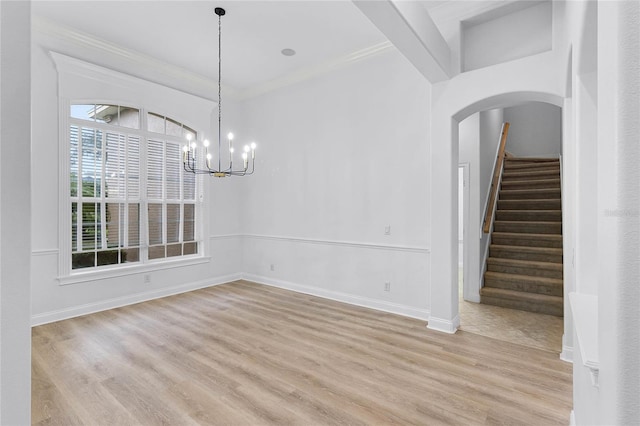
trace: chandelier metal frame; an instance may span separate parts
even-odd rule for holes
[[[256,146],[255,142],[244,146],[244,150],[241,155],[243,164],[243,168],[233,169],[233,159],[235,150],[233,144],[234,137],[232,133],[227,134],[229,155],[228,164],[224,169],[222,165],[221,144],[222,140],[221,133],[222,110],[221,81],[221,17],[227,13],[224,8],[216,7],[214,11],[218,18],[218,136],[217,167],[215,167],[215,161],[212,153],[209,152],[210,143],[206,138],[202,143],[202,148],[200,148],[198,141],[193,139],[191,134],[187,134],[187,143],[183,148],[183,166],[185,171],[197,174],[208,174],[215,177],[240,176],[245,176],[253,174],[255,170],[255,154]],[[204,159],[200,161],[197,153],[201,149],[204,153]],[[198,166],[199,161],[204,162],[204,168]],[[249,162],[252,168],[249,171]]]

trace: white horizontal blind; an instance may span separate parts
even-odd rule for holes
[[[70,195],[72,219],[72,269],[78,269],[140,261],[140,255],[140,159],[136,155],[131,156],[128,152],[140,152],[140,136],[126,134],[73,123],[70,127]]]
[[[69,165],[70,179],[69,198],[71,205],[71,269],[95,268],[103,266],[198,254],[198,245],[196,227],[196,175],[184,172],[182,165],[181,141],[186,131],[196,136],[193,130],[176,121],[158,114],[153,114],[154,122],[145,130],[140,129],[144,110],[114,105],[99,105],[84,104],[71,106],[69,133]]]

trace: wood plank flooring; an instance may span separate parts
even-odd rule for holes
[[[46,425],[190,425],[194,424],[239,425],[288,424],[296,425],[477,424],[567,424],[572,403],[571,365],[560,361],[556,353],[530,348],[464,332],[448,335],[427,330],[424,322],[243,281],[231,283],[33,328],[32,373],[32,424]]]

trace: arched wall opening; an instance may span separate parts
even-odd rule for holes
[[[461,277],[458,282],[460,327],[464,330],[475,330],[480,334],[504,333],[508,330],[521,330],[523,325],[516,315],[513,322],[508,321],[508,317],[504,317],[506,322],[501,326],[494,322],[495,331],[482,326],[487,323],[482,319],[486,312],[494,312],[476,304],[481,300],[481,294],[491,246],[493,242],[490,233],[485,234],[482,229],[491,189],[491,180],[494,170],[501,132],[502,123],[507,121],[511,124],[506,150],[518,157],[546,157],[557,158],[562,151],[562,107],[557,105],[557,98],[554,103],[535,101],[526,101],[527,97],[515,96],[516,103],[503,102],[504,97],[496,99],[504,107],[490,109],[477,112],[471,110],[470,115],[460,121],[458,138],[459,150],[459,165],[466,165],[467,175],[463,186],[458,175],[459,193],[466,193],[465,202],[458,202],[458,218],[463,221],[464,234],[459,233],[458,263]],[[557,326],[542,321],[538,322],[541,331],[550,326],[550,334],[535,334],[550,340],[538,342],[542,345],[553,343],[551,348],[560,350],[561,342]]]
[[[431,248],[431,304],[428,328],[448,333],[455,333],[460,323],[458,308],[458,228],[457,224],[458,206],[458,163],[459,159],[458,144],[459,139],[458,128],[460,121],[477,112],[535,101],[548,103],[560,107],[565,107],[565,96],[564,79],[558,79],[560,60],[543,63],[527,68],[526,60],[516,64],[512,63],[499,68],[507,74],[519,76],[523,79],[508,78],[499,82],[499,73],[462,77],[434,86],[432,110],[431,187],[432,207],[430,230]],[[483,85],[481,80],[491,80],[494,85]],[[529,90],[519,90],[524,85],[529,86]]]

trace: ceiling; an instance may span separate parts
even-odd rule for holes
[[[96,38],[152,57],[211,79],[217,79],[217,17],[213,12],[214,7],[224,7],[228,13],[222,17],[222,73],[225,86],[241,91],[258,86],[304,69],[311,69],[351,54],[386,42],[386,38],[350,0],[285,1],[152,1],[148,0],[128,1],[100,1],[96,0],[70,1],[41,0],[32,2],[32,12],[35,17],[86,33]],[[421,1],[443,33],[459,27],[460,21],[515,1],[511,0],[449,1]],[[283,56],[280,51],[286,47],[297,51],[296,56]]]
[[[148,55],[213,79],[217,79],[217,48],[218,18],[213,11],[215,7],[224,7],[227,13],[222,19],[222,74],[225,85],[240,90],[278,78],[297,69],[312,67],[387,40],[350,1],[88,1],[35,1],[31,10],[34,15],[90,34],[98,38]],[[281,54],[281,49],[292,48],[298,53],[289,57]]]

